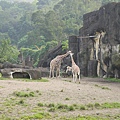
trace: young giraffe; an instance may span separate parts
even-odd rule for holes
[[[54,77],[54,71],[56,68],[56,78],[58,73],[59,74],[58,77],[60,77],[60,71],[61,63],[63,59],[64,58],[70,54],[72,52],[70,51],[69,51],[65,54],[56,56],[50,63],[50,72],[49,77]]]
[[[68,71],[72,71],[72,67],[68,66],[67,65],[66,74]]]
[[[70,53],[71,58],[72,62],[72,68],[68,67],[66,67],[72,69],[73,79],[73,83],[75,81],[76,83],[77,77],[78,74],[79,78],[79,84],[80,82],[80,69],[76,64],[74,61],[73,57],[73,53]]]

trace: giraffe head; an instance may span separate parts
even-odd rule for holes
[[[70,54],[71,52],[72,51],[68,51],[67,54]]]
[[[75,54],[71,52],[70,55],[71,56],[73,56]]]
[[[68,66],[67,65],[66,74],[68,71],[72,71],[72,67]]]

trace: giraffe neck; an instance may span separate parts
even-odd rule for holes
[[[72,66],[76,64],[75,63],[72,55],[70,55],[71,57],[72,62]]]
[[[67,52],[66,54],[60,55],[58,56],[60,60],[61,60],[67,56],[68,54]]]

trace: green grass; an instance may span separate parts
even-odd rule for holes
[[[113,82],[120,82],[120,79],[112,78],[105,78],[105,80]]]
[[[70,100],[70,98],[65,98],[65,100]]]
[[[45,105],[43,103],[39,103],[37,104],[39,107],[43,107]]]
[[[39,105],[38,106],[44,107],[48,107],[50,112],[51,110],[52,112],[55,111],[60,111],[58,110],[63,111],[63,110],[66,111],[81,110],[86,110],[101,109],[116,108],[120,108],[120,103],[116,102],[112,102],[114,103],[101,103],[103,104],[97,103],[93,103],[95,104],[90,103],[85,105],[79,105],[75,104],[71,105],[63,104],[58,103],[60,104],[49,103],[48,105],[43,105],[42,103],[38,103]]]
[[[30,92],[20,91],[15,91],[13,94],[18,97],[35,97],[35,93],[34,92]]]
[[[24,100],[24,99],[10,98],[8,99],[6,99],[3,103],[4,108],[5,106],[11,108],[17,105],[27,106],[27,105]]]
[[[120,103],[115,102],[113,103],[106,103],[108,102],[101,104],[101,106],[99,107],[106,108],[120,108]]]
[[[0,86],[0,88],[5,88],[2,86]]]
[[[22,78],[15,78],[11,79],[13,78],[8,78],[0,77],[0,80],[11,80],[9,79],[14,80],[15,80],[27,82],[49,82],[49,80],[45,78],[39,79],[33,80],[35,79],[28,79],[24,78],[26,79]]]
[[[13,92],[13,95],[17,97],[36,97],[37,95],[41,95],[41,94],[38,90],[34,91],[31,91],[29,89],[25,90],[17,91]]]
[[[37,120],[44,119],[48,120],[47,119],[53,120],[55,117],[55,120],[113,120],[111,119],[120,120],[117,118],[120,118],[120,115],[110,116],[112,115],[104,115],[104,117],[101,117],[101,115],[96,115],[98,116],[93,115],[87,116],[63,116],[59,118],[60,117],[54,115],[58,115],[61,111],[61,113],[66,112],[66,113],[71,111],[85,111],[93,110],[101,109],[99,110],[106,109],[111,108],[109,109],[116,108],[120,108],[120,103],[116,102],[108,103],[109,102],[104,103],[100,103],[102,104],[95,102],[97,103],[82,104],[84,105],[74,104],[70,105],[58,103],[57,104],[53,103],[52,103],[47,104],[39,102],[35,104],[33,108],[30,107],[33,107],[29,104],[26,106],[24,106],[27,102],[25,98],[17,97],[18,96],[11,98],[5,100],[4,105],[0,106],[1,108],[5,108],[3,109],[1,109],[0,112],[2,113],[7,112],[1,116],[0,115],[0,120],[14,120],[12,119],[18,120],[17,117],[18,114],[19,116],[19,120],[32,120],[36,119]],[[20,113],[15,114],[17,115],[15,116],[11,116],[11,118],[9,118],[11,113],[12,115],[14,110],[19,108],[22,110],[18,112]],[[27,110],[23,112],[24,111],[21,109]],[[31,97],[30,99],[32,99]],[[8,116],[5,116],[6,115]]]
[[[104,86],[100,86],[96,84],[95,83],[95,87],[99,87],[99,88],[107,90],[112,90],[109,88]]]
[[[27,82],[49,82],[49,80],[45,78],[40,79],[36,80],[38,79],[35,80],[31,79],[24,79],[18,78],[20,79],[15,79],[15,80]]]
[[[76,117],[72,117],[66,118],[68,117],[62,117],[59,119],[57,120],[111,120],[109,118],[105,118],[96,116],[80,116],[80,115]]]
[[[46,106],[48,107],[55,107],[55,104],[53,103],[51,103]]]
[[[40,119],[38,120],[45,118],[43,119],[48,118],[50,118],[51,117],[49,113],[43,112],[40,112],[36,113],[32,115],[26,115],[21,117],[21,120],[29,120]]]
[[[0,80],[10,80],[12,78],[8,78],[0,77]]]

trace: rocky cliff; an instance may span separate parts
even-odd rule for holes
[[[69,46],[72,51],[75,52],[75,59],[77,63],[80,67],[81,69],[81,73],[85,76],[90,76],[109,77],[115,77],[120,78],[120,2],[118,3],[110,3],[106,5],[101,7],[98,11],[94,11],[90,13],[85,14],[83,17],[83,26],[79,31],[79,36],[70,36],[69,41]],[[74,49],[76,45],[77,47],[78,48]]]

